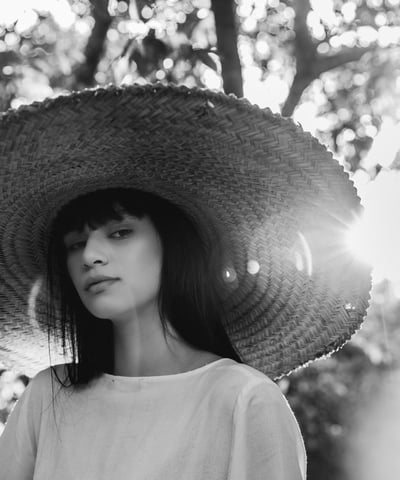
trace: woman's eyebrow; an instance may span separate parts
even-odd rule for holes
[[[90,231],[95,230],[91,228],[86,224],[84,224],[82,228],[71,228],[73,229],[67,231],[62,237],[64,241],[68,239],[82,236],[83,235],[87,234],[88,230]]]
[[[129,214],[124,214],[122,218],[120,219],[111,219],[105,223],[115,224],[119,224],[122,223],[126,221],[135,221],[140,220],[139,218],[133,215]]]
[[[81,229],[76,228],[69,231],[62,236],[64,240],[72,236],[77,236],[85,234],[87,230],[92,231],[99,229],[107,225],[113,225],[120,224],[127,221],[135,221],[140,220],[139,217],[129,214],[125,214],[119,219],[114,219],[112,218],[99,225],[95,228],[90,228],[87,224]]]
[[[83,230],[71,230],[62,236],[62,239],[64,243],[68,243],[67,242],[72,240],[85,234],[85,231]]]

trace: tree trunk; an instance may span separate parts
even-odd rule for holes
[[[93,16],[95,23],[85,49],[85,55],[86,61],[78,67],[75,73],[75,87],[79,88],[93,85],[97,68],[102,56],[107,32],[112,21],[112,19],[108,11],[108,0],[91,0],[93,11]]]
[[[222,69],[223,89],[226,94],[232,93],[239,97],[243,97],[243,87],[241,67],[237,46],[237,33],[235,9],[235,4],[234,0],[211,0],[211,7],[214,14],[217,40],[217,48],[221,63]]]

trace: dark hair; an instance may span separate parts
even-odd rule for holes
[[[67,366],[69,379],[72,385],[85,384],[104,372],[113,372],[113,327],[110,320],[96,318],[85,308],[78,295],[67,272],[65,247],[62,238],[68,231],[82,230],[86,224],[91,228],[97,228],[112,219],[121,220],[124,212],[140,218],[148,216],[160,236],[163,251],[163,255],[158,305],[164,336],[168,330],[168,321],[181,338],[196,348],[206,350],[242,363],[223,326],[224,310],[221,295],[222,282],[221,245],[217,238],[209,239],[200,233],[194,220],[180,208],[168,201],[150,193],[131,189],[115,188],[90,193],[75,199],[62,208],[53,224],[49,243],[47,269],[47,296],[49,332],[55,332],[55,319],[58,315],[64,348],[69,344],[72,360]]]

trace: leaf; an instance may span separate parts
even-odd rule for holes
[[[203,49],[194,49],[193,52],[193,56],[212,69],[216,72],[218,72],[218,66],[211,56],[210,55],[208,51]]]
[[[10,51],[0,52],[0,67],[7,65],[17,64],[21,63],[21,57],[15,51],[9,50]]]

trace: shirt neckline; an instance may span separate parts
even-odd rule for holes
[[[103,378],[114,383],[118,382],[121,383],[152,382],[159,382],[173,380],[190,377],[201,373],[211,368],[220,363],[228,361],[233,361],[232,359],[224,357],[192,370],[180,373],[154,376],[122,376],[105,373],[101,374]]]

